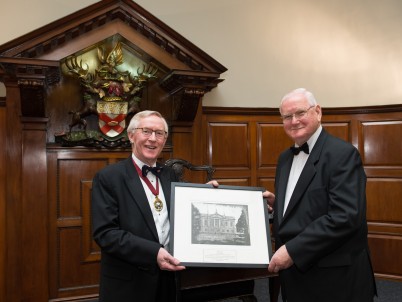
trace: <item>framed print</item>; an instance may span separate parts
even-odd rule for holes
[[[262,193],[265,189],[256,187],[226,186],[221,184],[217,189],[211,185],[173,182],[171,186],[170,237],[170,251],[173,256],[181,261],[182,265],[188,266],[211,267],[267,267],[272,253],[271,241],[269,229],[269,216],[266,202],[263,198]]]

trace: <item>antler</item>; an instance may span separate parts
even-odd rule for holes
[[[78,63],[77,57],[75,56],[71,56],[67,58],[66,57],[65,64],[67,68],[68,68],[69,72],[74,74],[78,76],[81,79],[86,81],[87,79],[88,81],[88,76],[89,68],[88,64],[85,63],[86,67],[83,66],[82,58]]]
[[[132,86],[130,93],[132,95],[134,95],[141,90],[147,81],[152,78],[156,78],[156,74],[158,70],[158,68],[151,64],[147,64],[147,65],[143,64],[142,71],[140,67],[137,68],[137,75],[135,76],[129,76],[129,79]]]
[[[137,80],[141,82],[142,82],[152,78],[156,78],[156,74],[158,70],[158,68],[152,64],[149,64],[145,65],[144,63],[143,68],[143,69],[144,70],[140,71],[140,67],[137,68],[137,75],[138,73]]]

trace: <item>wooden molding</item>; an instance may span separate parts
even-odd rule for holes
[[[62,48],[65,44],[70,43],[79,37],[87,35],[91,31],[104,26],[115,20],[119,20],[131,27],[133,31],[137,32],[172,56],[181,61],[194,70],[213,71],[221,73],[227,70],[226,68],[203,51],[158,19],[131,0],[124,0],[120,1],[112,0],[104,0],[94,4],[18,38],[0,46],[0,55],[7,57],[17,57],[34,58],[39,57],[46,53],[58,48]]]
[[[217,86],[222,81],[219,77],[219,73],[209,72],[199,72],[179,70],[173,70],[160,81],[161,87],[165,89],[170,95],[175,96],[173,110],[173,121],[193,121],[197,113],[199,103],[206,92]]]
[[[383,113],[402,112],[402,104],[396,104],[394,105],[366,106],[352,107],[323,107],[322,109],[323,115],[330,115],[353,114],[362,114]],[[274,115],[279,115],[279,108],[266,108],[258,107],[260,108],[226,107],[212,107],[204,106],[203,109],[203,114],[214,115],[234,115],[238,114],[243,115],[265,115],[269,116]]]
[[[20,60],[5,58],[0,58],[4,74],[2,78],[5,82],[6,86],[9,79],[16,81],[20,89],[21,115],[31,117],[45,117],[46,113],[46,88],[60,81],[60,72],[58,63],[50,61],[36,60]]]

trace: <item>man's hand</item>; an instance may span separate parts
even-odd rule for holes
[[[263,197],[267,199],[268,203],[268,211],[271,212],[273,211],[273,207],[275,200],[275,195],[272,193],[268,191],[264,191],[266,192],[263,192]]]
[[[212,180],[206,183],[214,186],[213,187],[217,188],[219,185],[219,184],[216,180]]]
[[[157,263],[161,270],[176,271],[184,270],[186,266],[180,266],[180,261],[169,254],[164,248],[160,248],[160,249],[157,256]]]
[[[281,270],[289,268],[294,263],[287,251],[285,244],[276,251],[271,259],[271,260],[268,267],[268,271],[271,272],[277,273]]]

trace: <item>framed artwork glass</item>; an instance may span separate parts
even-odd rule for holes
[[[200,267],[267,267],[272,254],[268,209],[266,201],[262,195],[264,188],[221,185],[217,188],[207,184],[200,184],[173,182],[171,186],[170,237],[170,245],[169,250],[174,257],[180,260],[182,265]]]

